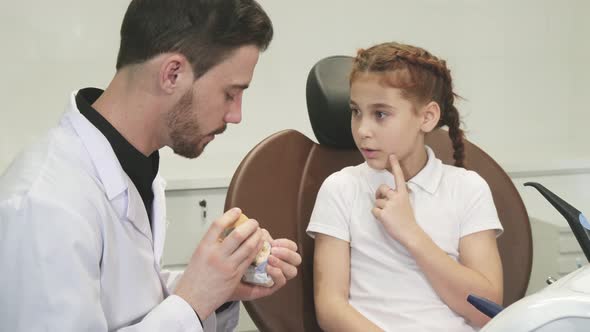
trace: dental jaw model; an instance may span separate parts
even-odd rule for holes
[[[255,258],[244,274],[242,281],[252,284],[267,287],[271,287],[275,284],[271,277],[267,274],[266,269],[271,250],[271,246],[269,242],[265,240],[263,247],[257,254]],[[238,220],[224,231],[222,238],[224,238],[230,234],[234,229],[249,219],[245,214],[241,214]]]

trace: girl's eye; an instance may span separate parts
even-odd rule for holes
[[[360,114],[360,112],[357,108],[351,107],[351,111],[353,116],[356,116]]]
[[[225,95],[226,101],[233,101],[235,97],[229,93],[226,93]]]
[[[377,111],[376,114],[375,112],[377,118],[380,119],[381,119],[385,118],[387,114],[384,112]]]

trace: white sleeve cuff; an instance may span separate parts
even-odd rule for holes
[[[310,223],[307,228],[306,232],[310,237],[315,239],[317,233],[328,235],[344,241],[346,242],[350,242],[350,235],[346,229],[340,229],[332,225],[321,224],[317,223]]]
[[[176,295],[171,295],[165,299],[151,314],[155,314],[155,311],[161,311],[156,314],[169,318],[171,321],[175,321],[179,329],[178,331],[197,332],[203,332],[203,329],[195,312],[191,306],[183,299]]]

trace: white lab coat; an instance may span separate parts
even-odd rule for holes
[[[164,246],[166,218],[164,190],[165,181],[158,175],[154,181],[153,228],[151,228],[143,202],[135,186],[123,170],[108,141],[76,108],[74,91],[67,110],[57,127],[51,130],[46,137],[20,155],[0,178],[0,331],[203,331],[195,313],[187,302],[175,295],[169,295],[180,275],[161,271],[159,264]],[[218,317],[213,314],[204,322],[204,331],[232,331],[237,324],[239,307],[234,305]]]

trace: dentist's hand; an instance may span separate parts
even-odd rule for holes
[[[274,285],[270,288],[266,287],[252,285],[244,282],[240,283],[233,293],[232,300],[252,300],[271,295],[285,285],[287,281],[293,278],[297,275],[297,266],[301,265],[302,258],[297,252],[297,245],[292,241],[288,239],[279,239],[273,240],[269,233],[263,228],[263,239],[267,241],[271,244],[271,254],[268,259],[268,264],[266,270],[269,275],[274,281]]]
[[[257,221],[250,219],[236,228],[224,239],[220,240],[222,234],[226,228],[230,226],[239,218],[241,211],[237,208],[233,208],[225,213],[218,219],[213,222],[194,252],[184,273],[174,293],[189,303],[203,321],[220,306],[232,298],[232,294],[241,283],[241,278],[264,243],[263,230],[259,228]]]

